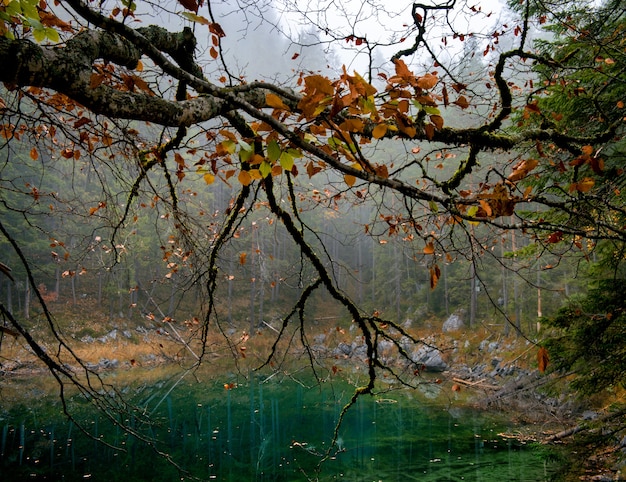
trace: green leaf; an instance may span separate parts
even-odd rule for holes
[[[237,141],[241,149],[244,151],[252,152],[253,150],[252,146],[248,143],[243,140],[240,139]]]
[[[231,154],[235,153],[236,147],[236,143],[233,141],[228,139],[221,142],[221,143],[225,150]]]
[[[294,157],[288,152],[283,152],[280,157],[280,164],[285,171],[291,171],[293,167],[294,163]]]
[[[241,149],[239,152],[239,157],[242,162],[248,162],[251,158],[253,156],[253,152],[254,151],[250,150]]]
[[[439,108],[431,106],[423,106],[423,110],[429,115],[440,115],[441,113]]]
[[[25,17],[29,19],[35,19],[39,22],[40,17],[37,8],[37,3],[39,2],[33,1],[28,1],[22,0],[21,5],[22,11]]]
[[[271,164],[268,162],[264,160],[260,165],[259,167],[259,171],[263,177],[264,178],[265,178],[271,173],[272,169]]]
[[[438,208],[437,204],[433,201],[429,201],[429,207],[432,213],[438,213]]]
[[[6,10],[5,11],[7,15],[12,16],[18,16],[22,14],[22,12],[21,3],[17,0],[13,0],[6,6]]]
[[[60,42],[60,37],[58,32],[53,28],[47,27],[45,30],[46,36],[51,42],[56,43]]]
[[[46,38],[46,33],[44,29],[35,29],[31,32],[33,32],[33,36],[38,43],[39,43],[43,42]]]
[[[280,158],[281,154],[281,149],[277,142],[273,139],[267,146],[267,154],[269,161],[274,162]]]
[[[297,149],[293,148],[289,148],[287,151],[289,155],[290,155],[294,158],[301,158],[303,155],[301,151]]]

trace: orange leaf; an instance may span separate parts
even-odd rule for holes
[[[34,146],[30,151],[30,155],[31,159],[36,160],[38,159],[39,155],[39,154],[36,148]]]
[[[441,273],[440,269],[438,265],[434,265],[434,266],[430,268],[430,284],[431,290],[434,290],[438,283]]]
[[[241,254],[240,252],[239,261],[240,265],[245,265],[247,257],[247,253],[246,252],[242,252]]]
[[[242,185],[247,186],[252,183],[252,178],[251,174],[247,171],[240,171],[238,178],[239,181]]]
[[[417,86],[425,90],[428,90],[432,88],[437,84],[439,80],[437,76],[429,73],[427,73],[427,74],[417,79]]]
[[[399,59],[394,59],[395,68],[397,76],[403,78],[407,79],[413,76],[412,72],[409,70],[406,64],[403,60]]]
[[[356,177],[348,174],[345,174],[344,176],[344,180],[349,187],[351,187],[355,184],[356,180]]]
[[[266,104],[270,107],[278,109],[287,110],[288,112],[289,108],[282,100],[282,99],[275,94],[271,93],[267,93],[266,96]]]
[[[435,251],[433,242],[430,242],[426,244],[423,250],[423,253],[429,255],[434,254]]]
[[[209,51],[211,58],[216,59],[218,58],[219,54],[216,48],[212,46]]]
[[[578,185],[578,191],[584,193],[590,191],[593,187],[595,183],[594,179],[587,177],[577,183]]]
[[[437,130],[441,130],[444,126],[444,122],[443,118],[439,115],[430,115],[430,120]]]
[[[584,155],[590,156],[593,152],[593,146],[589,145],[588,145],[582,147],[582,151]]]
[[[550,359],[549,354],[546,348],[544,347],[540,347],[538,352],[537,354],[538,368],[541,373],[544,373],[549,363]]]
[[[569,188],[569,192],[578,191],[582,193],[586,193],[590,191],[593,187],[595,183],[594,179],[587,177],[582,180],[578,182],[570,184]]]
[[[98,87],[103,82],[105,77],[103,74],[99,74],[93,73],[90,77],[90,86],[89,84],[90,89],[94,89]]]
[[[513,172],[506,178],[511,182],[515,182],[524,178],[540,163],[537,159],[525,159],[517,163],[513,168]]]
[[[464,109],[468,108],[469,106],[470,105],[465,96],[462,95],[458,97],[458,99],[453,102],[455,104]]]

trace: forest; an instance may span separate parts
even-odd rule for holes
[[[101,373],[104,361],[119,357],[131,368],[148,362],[141,355],[157,346],[165,361],[194,371],[224,353],[241,374],[250,369],[281,373],[293,358],[304,359],[318,381],[357,364],[366,376],[345,405],[342,416],[387,381],[415,390],[423,364],[413,356],[418,348],[455,352],[449,338],[440,338],[443,323],[453,317],[462,321],[460,339],[513,340],[530,369],[551,380],[561,397],[598,410],[600,426],[569,420],[581,445],[611,452],[610,480],[619,480],[624,467],[626,354],[623,286],[626,228],[624,197],[626,146],[626,4],[622,1],[521,0],[480,2],[453,0],[428,2],[247,0],[102,0],[6,0],[0,3],[0,262],[0,390],[9,389],[26,351],[57,385],[61,400],[70,388],[86,396],[112,420],[129,407],[118,401],[123,393]],[[364,348],[362,360],[349,359],[342,365],[317,346],[333,339],[358,339]],[[132,341],[132,354],[115,355],[95,348],[106,338]],[[488,357],[466,342],[467,358]]]

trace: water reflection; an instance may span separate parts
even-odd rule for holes
[[[362,397],[347,415],[329,459],[319,465],[327,451],[341,410],[352,394],[353,387],[338,382],[311,388],[288,379],[264,383],[260,380],[251,379],[239,385],[180,384],[172,391],[166,385],[136,394],[137,410],[152,414],[155,424],[143,425],[131,413],[125,421],[156,444],[150,447],[98,415],[87,411],[77,398],[73,408],[82,425],[90,428],[91,438],[60,417],[58,401],[53,399],[41,404],[7,410],[1,420],[0,461],[1,481],[33,480],[173,481],[188,473],[204,480],[235,481],[306,481],[310,480],[383,481],[540,481],[549,479],[543,462],[527,447],[513,440],[503,439],[496,434],[507,429],[484,414],[466,409],[443,407],[414,398],[415,394],[402,391],[391,392],[375,397]],[[180,468],[168,463],[157,451],[167,454]]]

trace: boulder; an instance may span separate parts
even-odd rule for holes
[[[448,319],[443,323],[442,330],[445,333],[457,331],[463,329],[465,325],[463,320],[462,313],[455,313],[450,315]]]
[[[441,351],[433,347],[427,346],[421,346],[412,353],[411,358],[413,362],[424,367],[428,371],[435,371],[439,372],[447,369],[448,365],[443,359]]]

